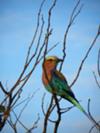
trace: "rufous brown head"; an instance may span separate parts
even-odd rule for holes
[[[47,70],[51,71],[55,69],[56,69],[58,63],[64,60],[58,58],[57,56],[49,56],[47,57],[46,57],[43,63],[43,68],[44,66]]]

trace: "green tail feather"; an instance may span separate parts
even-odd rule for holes
[[[67,94],[65,98],[74,105],[82,112],[83,112],[86,117],[88,117],[89,120],[91,120],[89,116],[85,110],[80,104],[77,100],[78,99],[75,99],[72,97],[68,95]]]
[[[78,108],[81,112],[85,112],[84,108],[81,106],[77,100],[70,96],[68,96],[65,98]]]

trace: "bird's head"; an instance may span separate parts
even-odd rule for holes
[[[43,63],[43,67],[47,68],[46,69],[51,71],[52,70],[56,69],[58,63],[63,61],[64,60],[60,59],[56,56],[50,56],[46,57]]]

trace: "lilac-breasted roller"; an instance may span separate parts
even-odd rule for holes
[[[94,121],[90,119],[89,115],[87,113],[84,109],[80,104],[76,98],[74,94],[68,84],[66,79],[62,73],[57,70],[57,67],[58,63],[62,61],[62,60],[55,56],[50,56],[46,58],[45,59],[43,63],[43,67],[42,80],[45,87],[48,91],[52,93],[62,97],[63,98],[67,100],[75,106],[89,118],[89,120],[91,120],[94,124]]]
[[[55,56],[49,56],[51,57],[47,57],[44,61],[43,65],[43,69],[42,80],[45,87],[48,91],[52,93],[62,97],[63,98],[67,100],[77,107],[83,112],[84,112],[84,110],[79,103],[77,99],[76,99],[74,94],[68,84],[66,79],[65,78],[63,74],[56,69],[57,68],[57,64],[62,61],[62,60],[58,58]]]

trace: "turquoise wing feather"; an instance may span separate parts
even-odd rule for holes
[[[72,91],[68,85],[68,84],[65,78],[60,72],[56,71],[53,73],[52,79],[49,85],[49,88],[50,92],[55,93],[55,94],[60,96],[66,99],[74,105],[78,107],[76,108],[79,108],[83,113],[84,111],[84,110],[82,106],[80,105],[78,101],[75,97]]]

